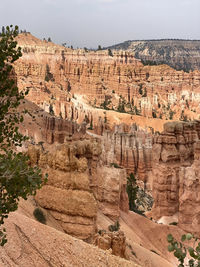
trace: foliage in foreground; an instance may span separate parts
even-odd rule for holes
[[[170,233],[167,237],[167,241],[169,242],[168,249],[169,252],[174,252],[174,256],[178,259],[179,263],[178,267],[182,267],[186,266],[193,267],[200,267],[200,242],[199,238],[198,238],[193,235],[189,233],[187,234],[182,235],[181,240],[181,242],[177,241]],[[193,241],[193,247],[189,246],[186,246],[182,243],[185,241]],[[185,263],[186,258],[188,255],[189,259],[188,263]]]
[[[19,124],[23,122],[23,115],[19,114],[16,109],[19,105],[21,100],[23,100],[25,96],[29,92],[19,92],[14,79],[14,72],[12,64],[20,57],[22,56],[21,52],[21,48],[17,47],[17,43],[14,38],[18,35],[18,27],[13,28],[11,24],[10,28],[7,26],[1,34],[0,41],[0,228],[4,223],[4,219],[7,218],[9,213],[15,211],[18,207],[19,198],[27,199],[28,195],[34,195],[41,186],[42,182],[42,177],[41,170],[36,167],[29,166],[28,162],[28,158],[25,154],[16,152],[15,148],[22,145],[28,138],[19,133]],[[6,229],[0,229],[0,245],[2,246],[7,242],[6,235]]]

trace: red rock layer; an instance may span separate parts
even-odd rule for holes
[[[115,163],[124,168],[130,173],[137,173],[139,179],[145,182],[147,181],[147,175],[149,170],[150,172],[152,165],[151,155],[152,149],[152,139],[151,134],[141,129],[134,124],[129,127],[124,124],[119,125],[115,127],[113,131],[104,131],[103,138],[103,151],[105,156],[104,159],[105,164],[111,164]]]
[[[134,112],[138,111],[144,116],[150,117],[154,116],[169,119],[176,118],[176,119],[188,117],[194,118],[198,118],[200,95],[199,91],[200,87],[200,72],[196,71],[188,73],[181,71],[176,71],[166,65],[154,66],[144,66],[129,53],[125,52],[114,52],[113,56],[109,56],[107,51],[86,52],[82,50],[73,50],[39,40],[29,34],[21,36],[17,39],[23,51],[23,57],[17,61],[15,68],[18,78],[18,84],[20,89],[29,88],[31,92],[28,98],[48,111],[50,103],[52,103],[55,114],[59,116],[61,114],[63,118],[70,117],[74,118],[74,111],[70,110],[68,100],[69,102],[68,93],[86,96],[90,104],[98,106],[106,100],[108,107],[117,109],[120,101],[120,94],[125,102],[125,109]],[[77,106],[77,112],[80,113],[79,107]],[[112,103],[108,104],[109,100]]]
[[[169,123],[165,124],[164,131],[161,135],[155,137],[153,148],[153,165],[152,172],[149,177],[153,185],[153,191],[154,203],[152,211],[150,215],[157,220],[163,216],[171,216],[178,213],[178,225],[185,230],[191,232],[191,231],[195,233],[200,234],[199,228],[200,224],[199,193],[200,183],[199,170],[200,148],[200,121],[196,121],[189,123]]]

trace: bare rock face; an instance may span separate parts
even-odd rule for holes
[[[153,208],[149,216],[158,219],[164,216],[173,216],[174,214],[178,214],[178,223],[180,227],[187,231],[196,233],[200,233],[199,229],[200,223],[199,219],[200,215],[199,202],[199,193],[200,183],[199,170],[200,148],[200,143],[199,139],[200,135],[200,122],[198,121],[189,123],[177,122],[171,123],[167,123],[164,128],[164,132],[160,135],[155,137],[153,148],[153,159],[154,163],[149,179],[153,181],[153,191],[154,203]]]
[[[41,207],[48,209],[53,217],[60,222],[60,224],[65,232],[82,239],[90,241],[94,235],[96,228],[97,201],[95,199],[90,187],[90,171],[89,161],[96,161],[101,152],[101,150],[98,143],[86,140],[84,141],[79,141],[57,146],[55,150],[51,152],[46,152],[31,146],[28,151],[32,164],[37,164],[41,167],[43,171],[48,173],[48,180],[47,184],[43,186],[41,190],[37,191],[36,200]]]
[[[59,143],[61,144],[67,141],[83,139],[86,133],[86,127],[84,123],[79,125],[75,121],[65,120],[61,118],[52,115],[46,112],[40,108],[35,104],[25,99],[18,108],[19,113],[20,112],[25,109],[29,111],[24,116],[24,122],[19,125],[21,133],[25,135],[29,136],[32,142],[37,143],[45,143],[50,144]]]
[[[135,125],[130,126],[123,124],[115,127],[113,131],[104,131],[103,138],[103,151],[105,156],[104,159],[106,164],[111,164],[115,163],[120,166],[126,169],[128,173],[137,173],[139,179],[145,182],[147,181],[147,173],[151,170],[152,164],[152,160],[151,156],[152,152],[152,139],[151,135],[147,131],[140,129]]]
[[[200,206],[199,208],[200,201],[200,197],[199,193],[200,187],[200,174],[199,170],[200,154],[200,141],[197,141],[194,146],[194,161],[191,167],[181,168],[180,173],[181,184],[179,189],[180,193],[179,206],[179,222],[181,227],[185,230],[189,232],[193,232],[197,234],[199,237],[200,233],[200,229],[199,231],[200,223]]]
[[[125,258],[126,242],[126,238],[123,232],[124,231],[110,232],[102,231],[101,234],[96,235],[95,240],[95,245],[104,250],[107,250],[111,249],[113,255],[119,256],[123,258]]]
[[[85,134],[86,130],[85,126],[84,124],[80,125],[74,122],[61,119],[54,117],[45,117],[44,120],[44,134],[43,134],[47,143],[51,144],[56,143],[63,143],[66,141],[71,139],[72,137],[78,139]]]
[[[167,65],[151,66],[144,66],[139,60],[135,59],[131,53],[123,51],[114,51],[112,56],[108,55],[108,51],[100,51],[86,52],[82,50],[73,50],[37,39],[28,33],[27,36],[18,36],[19,45],[22,47],[23,57],[18,60],[15,65],[15,71],[17,75],[17,81],[19,89],[29,88],[30,92],[28,98],[46,111],[53,111],[55,115],[81,122],[85,116],[89,117],[90,122],[100,131],[99,118],[98,111],[90,106],[108,108],[123,112],[129,111],[132,114],[140,114],[145,117],[152,118],[172,119],[191,118],[198,119],[200,110],[199,106],[200,98],[199,90],[200,86],[200,72],[198,71],[187,73],[183,71],[176,71]],[[76,100],[76,95],[83,96],[87,100],[89,107]],[[100,119],[104,119],[102,115]]]
[[[200,69],[200,53],[198,49],[199,45],[200,45],[200,41],[194,40],[170,40],[164,39],[166,40],[156,40],[134,41],[126,41],[123,43],[117,44],[110,47],[111,49],[115,49],[119,50],[122,49],[129,50],[133,51],[135,57],[143,60],[148,62],[154,62],[158,64],[164,63],[176,69],[184,69],[189,72],[191,70]]]
[[[126,171],[122,169],[117,169],[101,165],[100,159],[101,151],[101,146],[100,142],[93,139],[79,141],[73,141],[60,145],[54,146],[51,152],[46,151],[38,146],[30,146],[28,150],[28,154],[33,165],[38,165],[42,169],[44,173],[48,173],[48,182],[36,193],[36,200],[40,206],[48,210],[53,217],[59,222],[63,230],[67,233],[84,240],[91,241],[96,230],[96,220],[97,210],[101,210],[106,215],[115,220],[119,218],[120,214],[120,209],[127,212],[129,208],[128,203],[128,197],[126,191]]]
[[[102,213],[114,220],[118,219],[120,215],[120,210],[126,211],[127,213],[129,209],[128,198],[126,191],[126,172],[124,169],[120,169],[112,168],[104,166],[103,168],[102,166],[97,168],[96,179],[94,182],[94,189],[93,189],[95,197],[98,201],[98,206]]]

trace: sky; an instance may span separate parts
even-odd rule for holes
[[[8,25],[18,25],[21,29],[25,29],[40,39],[51,37],[52,41],[59,44],[65,43],[69,46],[79,47],[95,48],[99,45],[104,47],[122,42],[128,40],[164,39],[167,38],[192,39],[200,39],[200,0],[70,0],[0,0],[0,27]]]

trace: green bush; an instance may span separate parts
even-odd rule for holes
[[[141,84],[139,84],[139,91],[138,91],[140,95],[143,95],[143,88],[142,90],[143,85]]]
[[[49,109],[49,113],[52,115],[54,115],[53,105],[51,104],[50,103]]]
[[[34,212],[33,213],[33,214],[37,221],[39,221],[41,223],[46,224],[46,218],[43,212],[40,208],[35,208]]]
[[[111,225],[108,227],[109,231],[114,232],[114,231],[118,231],[120,227],[119,221],[118,220],[114,223],[116,224]]]
[[[116,163],[110,163],[111,168],[113,166],[115,168],[122,168]]]
[[[153,118],[157,118],[157,115],[155,110],[152,110],[152,116]]]
[[[90,124],[90,125],[88,129],[91,130],[93,130],[93,121],[91,119]]]
[[[125,113],[126,111],[125,110],[126,100],[120,95],[119,101],[117,109],[118,112]]]
[[[111,50],[112,49],[108,49],[108,54],[109,56],[113,56],[113,54]]]
[[[175,226],[179,223],[175,222],[171,222],[171,223],[168,224],[171,225],[175,225]]]
[[[51,81],[55,81],[53,75],[50,71],[50,68],[48,64],[46,64],[46,68],[45,81],[48,81],[46,82]]]
[[[129,209],[132,211],[136,212],[136,206],[135,201],[137,198],[138,187],[136,183],[136,179],[133,173],[132,172],[128,178],[127,176],[127,183],[126,190],[128,195],[129,201]]]

